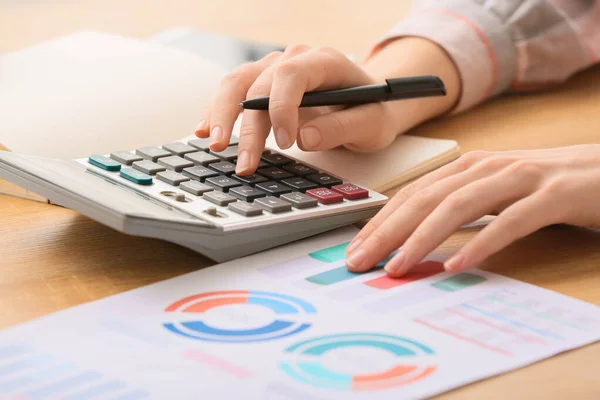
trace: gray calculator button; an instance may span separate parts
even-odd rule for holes
[[[216,152],[210,151],[210,153],[224,160],[229,161],[234,160],[238,155],[238,146],[230,146],[226,148],[221,152]]]
[[[138,161],[133,163],[132,167],[137,170],[149,175],[154,175],[158,173],[166,170],[166,168],[162,166],[151,161],[145,160],[143,161]]]
[[[158,164],[162,165],[169,169],[176,171],[181,171],[185,168],[194,166],[194,163],[181,157],[172,155],[174,156],[165,157],[158,160]]]
[[[181,183],[180,188],[181,189],[194,195],[199,196],[203,195],[203,194],[214,190],[215,189],[207,185],[194,180],[189,181]]]
[[[261,208],[253,204],[245,202],[236,202],[228,204],[228,208],[233,211],[244,216],[248,217],[261,215],[263,212]]]
[[[119,151],[110,154],[110,158],[123,164],[130,166],[133,162],[137,161],[141,161],[143,158],[128,151]]]
[[[276,197],[272,196],[261,198],[255,200],[254,203],[263,209],[268,211],[272,213],[277,213],[289,211],[293,208],[291,204]]]
[[[318,200],[303,193],[293,192],[294,193],[282,194],[280,199],[290,202],[295,208],[302,209],[314,207],[318,206]]]
[[[241,186],[241,183],[231,178],[222,175],[214,177],[207,178],[205,182],[209,185],[222,191],[227,192],[231,188],[238,186]]]
[[[173,186],[177,186],[184,182],[190,181],[190,178],[171,170],[166,170],[168,171],[161,172],[156,175],[156,178]]]
[[[264,197],[268,194],[259,189],[254,188],[250,186],[245,185],[243,186],[235,187],[230,189],[229,192],[231,195],[239,199],[247,202],[251,202],[256,199],[262,197]]]
[[[209,149],[209,138],[197,138],[199,139],[195,139],[188,141],[188,145],[189,145],[203,151],[208,151]]]
[[[234,173],[235,171],[236,165],[228,161],[220,161],[222,162],[213,163],[209,165],[210,168],[215,170],[221,173],[226,175],[230,175]]]
[[[208,192],[203,195],[203,199],[220,206],[226,206],[230,203],[237,201],[237,199],[229,194],[218,191],[211,191],[213,192]]]
[[[180,142],[173,142],[175,143],[170,143],[162,146],[163,148],[173,154],[183,157],[185,154],[197,151],[197,149],[196,148],[184,143]]]
[[[143,157],[144,159],[149,160],[156,162],[159,158],[164,157],[170,156],[171,153],[161,148],[157,147],[145,147],[136,150],[136,154]]]
[[[191,161],[197,165],[207,165],[211,163],[215,163],[221,161],[221,159],[211,154],[209,154],[203,151],[197,151],[197,152],[185,154],[184,158]]]
[[[182,173],[186,176],[199,181],[202,182],[207,178],[217,176],[218,174],[217,172],[206,167],[200,166],[185,168]]]

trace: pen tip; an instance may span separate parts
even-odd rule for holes
[[[239,103],[238,104],[239,107],[243,107],[243,102],[241,102]]]

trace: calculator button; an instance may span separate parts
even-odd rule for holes
[[[318,173],[320,174],[314,174],[306,176],[306,180],[307,179],[318,184],[322,186],[329,187],[333,186],[334,185],[338,185],[344,183],[339,179],[327,174],[323,173]]]
[[[221,162],[213,163],[209,165],[209,168],[213,169],[223,174],[227,175],[234,174],[236,165],[232,163],[227,161],[223,161]]]
[[[234,160],[238,155],[238,146],[230,146],[226,148],[221,152],[216,152],[210,151],[210,154],[214,155],[220,158],[221,159],[228,161]]]
[[[154,175],[159,172],[165,171],[167,169],[166,168],[162,166],[151,161],[145,160],[141,161],[138,161],[133,163],[133,168],[146,174],[150,175]]]
[[[301,176],[305,176],[311,174],[317,174],[319,171],[315,169],[299,163],[295,163],[297,164],[289,164],[282,167],[285,170],[294,174],[294,175]]]
[[[110,158],[128,166],[132,165],[133,162],[137,161],[141,161],[143,158],[128,151],[119,151],[110,154]]]
[[[276,196],[287,193],[293,192],[291,188],[280,183],[273,181],[268,181],[266,182],[260,183],[256,185],[256,188],[260,189],[265,191],[271,195]]]
[[[282,183],[289,186],[294,189],[299,191],[304,192],[309,189],[317,188],[319,186],[318,185],[303,178],[295,177],[296,178],[291,178],[282,180]]]
[[[279,180],[293,177],[294,175],[289,172],[288,172],[276,167],[269,167],[271,168],[267,168],[261,169],[260,174],[264,176],[268,179],[275,180]]]
[[[218,176],[218,173],[215,171],[206,167],[198,166],[186,168],[182,171],[183,175],[187,176],[198,181],[203,182],[207,178]]]
[[[153,181],[151,177],[144,173],[136,170],[132,168],[123,168],[120,172],[120,176],[124,178],[137,184],[144,185],[151,185]]]
[[[271,167],[271,164],[268,163],[261,159],[258,164],[257,169],[261,169]]]
[[[291,203],[295,208],[302,209],[314,207],[318,205],[318,200],[303,193],[293,192],[294,193],[282,194],[280,198]]]
[[[254,174],[243,176],[239,176],[235,174],[231,177],[243,183],[251,186],[257,184],[257,183],[266,182],[267,180],[266,178],[258,174]]]
[[[158,164],[175,171],[181,171],[185,168],[194,166],[194,163],[179,156],[171,156],[162,158],[158,159]]]
[[[262,215],[264,211],[259,207],[257,205],[245,202],[241,201],[243,202],[238,202],[230,203],[228,206],[229,209],[237,213],[247,217]]]
[[[235,187],[230,189],[229,192],[231,195],[239,199],[247,202],[251,202],[256,199],[262,197],[266,197],[267,193],[259,189],[244,185],[244,186]]]
[[[217,176],[215,177],[207,178],[205,182],[206,184],[222,191],[227,192],[230,188],[242,185],[240,183],[230,178],[225,176]]]
[[[327,188],[319,188],[315,189],[307,190],[306,194],[317,199],[320,203],[325,204],[329,204],[338,203],[343,201],[343,196],[339,193]]]
[[[272,213],[277,213],[289,211],[293,208],[291,204],[276,197],[270,196],[268,197],[260,198],[255,200],[254,203],[263,209]]]
[[[196,148],[184,143],[180,142],[173,142],[175,143],[170,143],[162,146],[162,148],[177,156],[183,157],[185,154],[197,151],[197,149]]]
[[[159,158],[164,157],[171,156],[171,153],[161,148],[157,147],[145,147],[136,150],[136,154],[137,154],[147,160],[152,160],[150,161],[156,162]]]
[[[229,194],[218,191],[213,191],[211,192],[204,193],[202,198],[214,204],[221,206],[226,206],[231,203],[237,201],[237,199]]]
[[[271,153],[273,154],[263,154],[262,159],[267,162],[271,164],[276,166],[280,166],[293,163],[294,161],[291,159],[281,154],[275,153]]]
[[[203,151],[197,151],[193,153],[188,153],[184,155],[184,158],[192,162],[196,165],[207,165],[211,163],[219,162],[220,160],[219,158],[213,155],[207,153]]]
[[[198,149],[202,151],[208,151],[209,149],[209,138],[197,138],[199,139],[195,139],[188,141],[188,145],[189,145]]]
[[[94,155],[89,157],[88,162],[93,165],[108,171],[119,171],[121,168],[121,164],[115,161],[108,157],[101,155]]]
[[[168,171],[161,172],[156,175],[156,178],[173,186],[177,186],[182,183],[190,180],[190,178],[171,170],[166,170]]]
[[[193,180],[184,182],[179,185],[180,189],[197,196],[201,196],[203,194],[214,190],[213,188],[203,183]]]
[[[362,188],[352,184],[344,184],[333,186],[331,189],[343,195],[347,199],[352,200],[356,200],[366,198],[369,196],[369,191]]]

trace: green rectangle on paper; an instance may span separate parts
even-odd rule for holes
[[[475,274],[469,273],[461,273],[453,276],[444,280],[439,281],[432,284],[432,286],[445,291],[452,292],[458,291],[469,287],[486,281],[486,278]]]
[[[341,244],[320,250],[310,253],[309,252],[309,256],[317,260],[328,263],[339,261],[345,259],[345,254],[344,252],[349,242],[346,242]]]
[[[328,285],[343,281],[361,275],[361,274],[348,271],[346,265],[341,267],[337,268],[307,277],[306,280],[312,283],[322,285]]]

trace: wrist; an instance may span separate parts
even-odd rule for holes
[[[459,72],[453,61],[443,48],[429,40],[416,37],[403,37],[390,41],[374,54],[363,64],[363,70],[379,83],[390,77],[405,77],[419,75],[436,75],[443,81],[447,91],[446,96],[396,101],[387,102],[395,119],[394,123],[400,133],[421,123],[449,112],[454,108],[460,98],[461,84]]]

